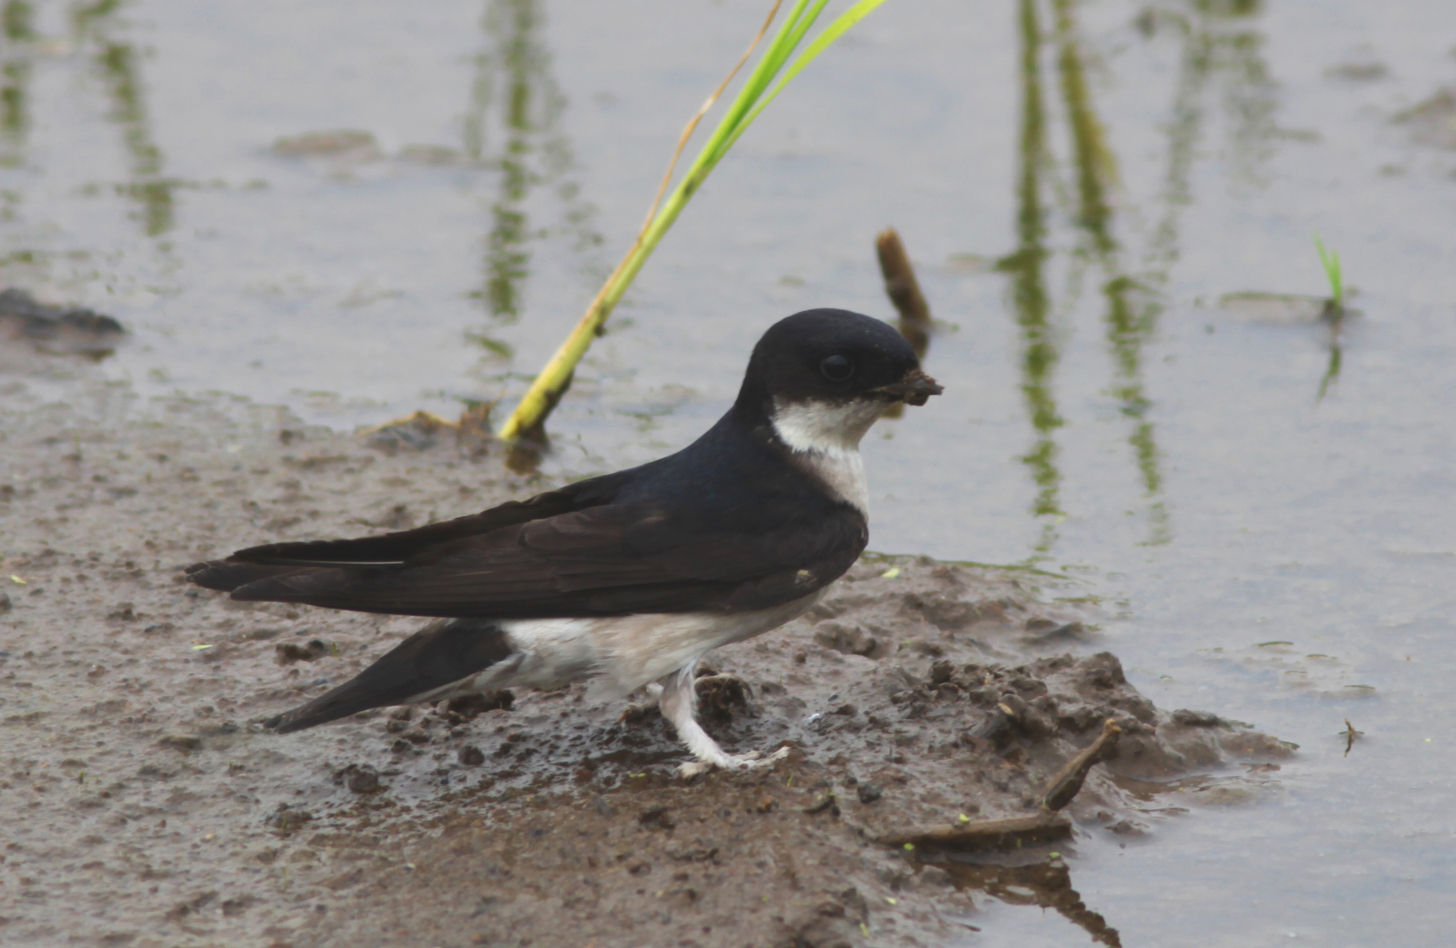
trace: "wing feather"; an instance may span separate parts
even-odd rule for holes
[[[669,612],[704,608],[730,611],[763,608],[806,595],[839,577],[863,550],[867,537],[863,515],[842,504],[827,510],[734,512],[705,521],[698,512],[659,501],[594,507],[446,541],[389,568],[336,565],[309,566],[261,577],[233,590],[234,599],[289,602],[360,611],[443,617],[514,618],[590,616],[631,612]]]
[[[356,611],[440,617],[510,619],[765,608],[807,595],[833,581],[851,566],[867,542],[866,520],[860,511],[830,496],[783,458],[773,444],[735,426],[731,412],[702,438],[677,455],[465,517],[412,530],[353,540],[270,544],[240,551],[227,559],[189,568],[189,578],[199,585],[230,591],[236,600],[289,602]]]

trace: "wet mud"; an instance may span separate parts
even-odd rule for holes
[[[421,621],[232,602],[183,582],[185,564],[255,542],[400,529],[550,487],[542,478],[511,474],[493,454],[440,437],[421,450],[305,427],[281,411],[223,398],[158,403],[144,416],[39,404],[1,414],[0,717],[3,729],[0,937],[13,944],[152,945],[946,945],[972,938],[986,896],[1053,907],[1105,945],[1118,935],[1073,889],[1077,841],[1095,833],[1139,840],[1198,800],[1232,803],[1279,791],[1274,775],[1292,747],[1207,710],[1157,709],[1125,680],[1119,660],[1099,645],[1094,607],[1056,576],[869,555],[808,615],[780,630],[710,656],[698,680],[705,726],[732,752],[790,747],[788,758],[762,770],[678,779],[674,768],[687,757],[656,709],[597,699],[587,687],[507,694],[427,708],[382,710],[290,736],[273,735],[259,722],[351,676]],[[1069,828],[982,847],[904,844],[984,821],[1038,817],[1050,779],[1111,721],[1121,738],[1066,808]]]

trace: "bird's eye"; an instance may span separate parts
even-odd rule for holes
[[[841,382],[850,378],[854,373],[854,365],[849,358],[841,354],[835,354],[825,357],[820,364],[821,374],[830,381]]]

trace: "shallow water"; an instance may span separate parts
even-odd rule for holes
[[[1083,900],[1134,944],[1446,944],[1452,884],[1453,670],[1456,303],[1452,114],[1418,106],[1456,82],[1456,10],[1449,3],[1031,2],[966,5],[898,0],[876,13],[802,75],[734,149],[644,270],[555,417],[551,472],[581,474],[645,460],[690,440],[731,401],[748,347],[769,322],[796,309],[833,304],[889,317],[871,241],[886,223],[900,228],[941,328],[926,363],[948,393],[869,437],[876,549],[1065,570],[1108,606],[1103,640],[1158,706],[1210,708],[1301,744],[1275,796],[1164,819],[1147,843],[1083,843],[1071,872]],[[112,359],[26,375],[11,397],[60,400],[97,375],[140,397],[214,389],[288,406],[308,420],[346,428],[425,408],[453,416],[464,399],[513,399],[573,322],[636,228],[681,125],[756,28],[760,4],[550,5],[522,0],[402,10],[393,4],[129,4],[74,19],[61,5],[13,5],[0,75],[0,282],[116,315],[135,335]],[[1329,329],[1306,302],[1220,303],[1229,293],[1328,294],[1311,233],[1340,253],[1352,293],[1335,363]],[[975,945],[1079,943],[1061,916],[987,902]],[[375,142],[332,154],[289,155],[274,142],[338,128],[369,132]],[[1345,718],[1364,734],[1346,757]]]

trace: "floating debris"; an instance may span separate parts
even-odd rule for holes
[[[1316,322],[1325,314],[1327,298],[1295,294],[1286,294],[1252,291],[1226,293],[1218,298],[1217,305],[1230,314],[1250,322],[1283,325],[1294,325]]]
[[[945,273],[952,275],[966,275],[992,273],[996,272],[998,261],[997,257],[971,253],[954,253],[947,256],[942,268]]]
[[[1331,67],[1325,70],[1325,77],[1354,82],[1369,82],[1376,81],[1389,77],[1390,71],[1382,62],[1367,60],[1348,62]]]
[[[461,164],[464,160],[464,155],[457,149],[446,146],[417,144],[405,146],[398,155],[402,160],[425,165],[439,166]]]
[[[310,132],[278,139],[273,146],[273,152],[286,157],[312,157],[349,158],[357,161],[372,160],[380,157],[382,153],[374,136],[367,131],[348,129]]]

